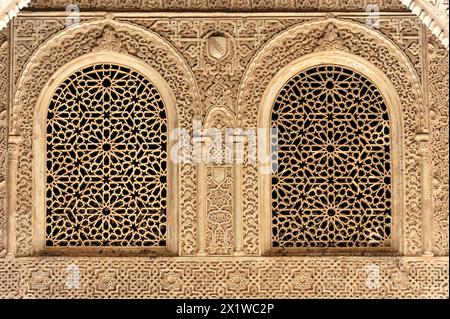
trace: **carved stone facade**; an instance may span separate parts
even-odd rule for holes
[[[137,2],[110,1],[107,7],[115,13],[102,13],[103,1],[80,1],[81,12],[75,25],[65,10],[68,1],[32,1],[30,9],[21,12],[0,35],[0,297],[19,298],[49,297],[54,298],[184,297],[277,298],[408,298],[427,297],[448,298],[448,49],[399,1],[379,1],[380,12],[375,26],[366,6],[374,1],[147,1]],[[194,141],[185,141],[191,148],[205,136],[195,136],[197,120],[201,123],[201,133],[213,128],[223,133],[229,128],[240,128],[245,146],[253,142],[244,133],[253,129],[270,127],[274,101],[286,83],[304,70],[330,65],[359,74],[376,88],[385,110],[366,115],[384,118],[384,126],[360,143],[366,145],[386,133],[386,173],[393,178],[389,196],[373,196],[375,202],[390,200],[384,207],[389,215],[371,224],[372,230],[383,229],[383,245],[362,245],[357,249],[294,250],[272,249],[271,175],[261,174],[261,164],[227,163],[216,154],[212,162],[180,163],[168,166],[167,237],[167,249],[156,258],[153,251],[78,250],[68,247],[48,251],[44,236],[53,230],[45,220],[49,207],[45,200],[46,173],[45,164],[49,104],[59,100],[54,93],[64,80],[86,67],[117,63],[140,74],[154,84],[167,110],[169,133],[177,127],[194,131]],[[226,12],[234,6],[247,13]],[[372,206],[363,211],[370,217]],[[103,89],[113,84],[102,81]],[[139,8],[154,12],[135,12]]]

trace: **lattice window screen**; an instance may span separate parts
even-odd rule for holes
[[[167,125],[165,107],[161,97],[154,85],[137,71],[121,66],[109,64],[100,64],[85,68],[72,74],[57,89],[49,107],[47,119],[46,202],[46,247],[66,246],[158,247],[166,245],[167,169]]]
[[[314,247],[331,248],[380,247],[389,246],[391,241],[392,213],[390,133],[389,118],[385,100],[375,85],[362,75],[343,67],[327,65],[310,68],[300,73],[289,81],[280,92],[273,106],[272,127],[279,128],[279,169],[272,177],[272,247],[277,248],[309,248]]]

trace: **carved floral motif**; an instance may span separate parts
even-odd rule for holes
[[[8,99],[9,94],[8,92],[9,88],[8,84],[9,80],[8,78],[9,74],[9,49],[10,47],[6,36],[6,32],[2,31],[0,33],[0,257],[5,253],[7,238],[6,228],[7,214],[7,201],[6,190],[7,168],[8,144],[8,125],[7,121],[8,107],[9,106]]]
[[[431,124],[431,152],[433,172],[433,178],[432,182],[433,190],[433,241],[434,253],[437,255],[448,255],[449,251],[449,169],[448,161],[449,153],[449,71],[448,67],[449,59],[448,50],[442,47],[435,37],[429,33],[428,44],[429,65],[428,69],[429,91],[429,100]]]
[[[373,0],[336,0],[332,1],[326,0],[261,0],[155,0],[119,1],[109,1],[106,3],[101,0],[78,0],[81,9],[120,9],[124,10],[139,9],[144,9],[156,11],[175,10],[228,10],[232,11],[237,10],[242,11],[275,10],[288,10],[292,11],[313,9],[318,10],[351,10],[366,11],[368,4],[372,4]],[[55,0],[32,0],[29,6],[36,9],[47,8],[49,7],[63,9],[67,6],[67,1]],[[400,0],[380,0],[380,9],[385,10],[406,10]]]
[[[78,56],[102,48],[134,55],[157,69],[169,83],[177,99],[182,126],[190,128],[194,117],[202,118],[206,127],[256,127],[259,101],[266,86],[280,68],[299,56],[332,48],[354,53],[373,63],[389,77],[402,99],[405,149],[406,211],[404,230],[406,255],[420,255],[422,246],[421,208],[421,186],[418,174],[418,145],[414,138],[416,133],[428,130],[432,133],[433,182],[434,254],[448,256],[448,136],[448,91],[445,84],[448,79],[448,53],[433,39],[429,38],[428,58],[424,55],[423,30],[418,19],[410,15],[382,15],[379,30],[370,30],[364,26],[366,18],[360,15],[327,21],[322,17],[312,17],[302,14],[290,17],[231,17],[226,19],[177,17],[165,18],[119,16],[124,6],[152,10],[164,7],[164,11],[208,8],[212,10],[306,10],[311,8],[329,11],[365,10],[366,0],[341,2],[320,0],[306,1],[274,0],[263,1],[243,0],[213,1],[110,1],[109,9],[117,9],[117,22],[105,20],[101,14],[81,18],[82,25],[65,30],[65,17],[41,17],[19,16],[12,25],[14,57],[12,63],[16,97],[10,129],[15,133],[20,133],[17,199],[17,256],[31,256],[32,171],[31,158],[33,109],[44,84],[57,69]],[[234,297],[289,298],[358,297],[377,298],[448,297],[448,258],[389,257],[293,258],[251,257],[217,257],[213,260],[202,258],[53,258],[37,257],[11,260],[0,259],[0,297],[81,297],[88,298],[127,297]],[[226,187],[216,181],[209,183],[209,201],[215,204],[206,213],[221,212],[213,220],[223,222],[223,228],[233,236],[235,229],[229,225],[238,195],[243,199],[243,252],[247,255],[260,255],[259,174],[253,165],[243,165],[242,194],[235,194],[232,186],[236,177],[227,178]],[[180,255],[194,255],[197,251],[198,232],[197,168],[193,165],[180,165]],[[428,76],[431,114],[430,123],[420,93],[423,77]],[[74,264],[79,268],[80,288],[67,287],[68,267]],[[368,286],[367,264],[379,266],[379,285]],[[0,35],[0,89],[4,75],[1,65],[8,53],[7,45],[2,45],[6,36]],[[35,0],[32,8],[44,8],[50,4],[63,10],[66,2]],[[380,1],[382,9],[405,11],[399,1]],[[81,0],[81,9],[100,8],[103,1]],[[216,241],[209,253],[225,248],[229,255],[228,241]],[[6,220],[6,208],[0,211],[0,223]],[[212,50],[209,41],[215,35],[217,39]],[[5,142],[7,129],[5,124],[2,134]],[[6,124],[6,112],[0,120]],[[222,166],[214,164],[209,170]]]
[[[48,298],[206,298],[417,298],[448,298],[448,261],[444,258],[427,261],[420,259],[343,257],[345,258],[305,258],[301,259],[283,258],[262,259],[256,258],[247,260],[231,259],[221,261],[199,260],[179,260],[175,258],[159,258],[155,260],[144,258],[44,258],[40,260],[17,260],[13,262],[0,261],[0,296],[34,298],[44,296]],[[76,264],[80,272],[80,284],[78,289],[66,285],[68,275],[66,269],[72,264]],[[379,266],[380,274],[377,284],[373,286],[367,285],[368,274],[365,270],[368,263]],[[145,278],[148,284],[143,284],[140,278]],[[269,270],[270,278],[267,282]]]
[[[381,70],[389,77],[397,91],[403,104],[403,121],[408,124],[404,127],[406,179],[406,205],[404,221],[405,225],[406,241],[405,245],[407,253],[420,255],[422,247],[421,239],[422,233],[421,223],[422,217],[420,194],[420,179],[418,173],[418,159],[415,135],[422,130],[428,130],[428,123],[427,112],[423,108],[423,100],[419,78],[408,60],[394,44],[374,31],[356,23],[334,19],[325,19],[311,23],[307,22],[293,27],[279,34],[261,49],[253,59],[247,70],[241,83],[237,111],[239,123],[246,128],[253,128],[258,127],[258,108],[261,103],[261,98],[270,80],[274,78],[278,70],[300,57],[316,51],[320,48],[325,51],[329,43],[322,41],[323,33],[331,23],[338,28],[340,47],[350,48],[350,52],[372,63]],[[254,202],[254,198],[244,196],[244,215],[253,213],[258,204]],[[373,45],[377,45],[377,50],[368,49]]]
[[[183,126],[189,128],[192,124],[192,119],[200,113],[198,92],[195,81],[192,76],[183,59],[174,51],[172,47],[155,34],[127,24],[119,23],[108,20],[87,23],[77,28],[73,28],[56,36],[39,49],[40,53],[35,54],[34,58],[28,63],[21,81],[18,85],[18,92],[12,118],[12,127],[13,131],[21,132],[24,143],[20,145],[18,172],[18,176],[17,230],[17,254],[22,255],[29,255],[31,251],[31,211],[32,203],[30,182],[32,178],[31,157],[31,131],[33,115],[33,109],[40,91],[45,83],[57,69],[72,59],[84,53],[88,53],[98,48],[99,37],[101,46],[104,42],[104,26],[111,26],[115,31],[116,36],[126,47],[127,52],[136,56],[155,68],[165,79],[171,87],[179,105],[180,121]],[[196,221],[195,200],[195,178],[194,172],[187,163],[181,167],[181,209],[184,213],[180,216],[181,222],[181,248],[182,254],[192,254],[195,250],[195,241],[196,235],[195,224],[185,220]],[[36,79],[35,74],[40,74]]]

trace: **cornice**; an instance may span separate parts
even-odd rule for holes
[[[401,2],[421,20],[426,26],[442,43],[447,49],[449,46],[449,0],[401,0]],[[0,0],[0,30],[6,27],[6,26],[11,19],[16,16],[19,11],[30,3],[30,0]],[[205,9],[215,9],[218,5],[207,2]],[[271,0],[267,2],[272,4],[273,10],[278,2],[275,0]],[[155,11],[159,9],[164,10],[168,8],[161,4],[161,8],[153,8]],[[233,9],[231,1],[230,5],[226,7],[229,9]],[[256,9],[250,5],[248,10]],[[186,1],[187,9],[188,9],[188,1]],[[240,7],[236,7],[236,9],[243,9]],[[290,8],[284,8],[288,10]]]
[[[420,18],[420,19],[433,34],[441,41],[444,46],[448,49],[449,45],[449,0],[402,0],[403,4],[416,15]]]

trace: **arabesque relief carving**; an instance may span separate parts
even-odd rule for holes
[[[216,0],[171,0],[167,1],[161,0],[152,0],[148,1],[142,0],[124,3],[119,1],[110,1],[107,6],[103,1],[99,0],[92,1],[86,0],[80,0],[79,2],[81,9],[126,9],[131,10],[135,8],[159,11],[166,10],[239,10],[248,11],[271,10],[325,10],[346,10],[365,11],[368,4],[372,4],[374,1],[366,0],[341,0],[337,1],[317,0],[302,1],[284,0],[224,0],[220,1]],[[49,3],[44,0],[32,0],[30,4],[30,8],[46,8],[50,7],[59,8],[65,8],[65,1],[51,0]],[[383,0],[379,2],[380,8],[384,10],[406,10],[400,0]]]
[[[2,256],[6,253],[7,243],[7,193],[6,184],[8,168],[7,164],[8,160],[8,103],[7,98],[9,94],[8,92],[9,58],[9,44],[7,40],[7,35],[5,31],[0,31],[0,96],[3,96],[0,99],[0,173],[0,256]]]
[[[404,109],[402,122],[411,124],[404,127],[405,155],[404,162],[407,180],[405,184],[406,207],[407,215],[403,218],[405,238],[405,250],[413,254],[420,254],[422,249],[421,235],[423,229],[417,225],[422,221],[422,215],[420,199],[420,179],[418,166],[416,134],[423,130],[428,131],[427,114],[422,105],[423,101],[422,93],[420,89],[420,79],[408,60],[394,44],[385,38],[359,24],[341,20],[324,20],[295,26],[276,37],[260,51],[247,69],[247,75],[242,82],[238,103],[240,109],[238,112],[240,121],[244,127],[258,127],[258,107],[261,103],[263,92],[280,68],[305,55],[322,50],[326,50],[331,46],[340,50],[347,47],[349,52],[362,57],[383,71],[391,80],[401,99]],[[338,37],[330,40],[326,32],[331,22],[337,29]],[[378,43],[379,49],[375,51],[361,49],[370,43]],[[402,69],[410,70],[405,72],[398,72]],[[244,208],[247,202],[244,197]]]
[[[68,33],[64,32],[47,42],[47,46],[39,48],[43,52],[48,52],[49,56],[34,56],[41,60],[31,59],[24,72],[31,75],[26,81],[27,75],[23,76],[24,82],[18,84],[18,93],[15,99],[15,108],[13,112],[11,125],[13,131],[19,131],[23,133],[18,159],[18,196],[16,217],[17,221],[17,254],[22,255],[30,255],[32,247],[30,234],[32,228],[31,213],[32,209],[31,186],[27,181],[31,181],[31,132],[23,128],[32,127],[33,105],[37,101],[38,95],[28,96],[32,91],[39,92],[54,72],[63,65],[74,58],[80,56],[79,47],[82,53],[89,53],[104,45],[104,27],[108,30],[112,27],[117,33],[115,37],[120,39],[128,53],[138,57],[145,61],[149,58],[148,63],[161,73],[170,86],[177,87],[173,90],[179,106],[185,104],[190,106],[180,109],[180,122],[186,127],[192,126],[192,119],[200,114],[198,105],[199,99],[195,82],[190,72],[184,65],[184,61],[172,48],[153,33],[129,25],[108,20],[98,22],[92,22],[91,32],[86,32],[88,24],[83,25],[83,28],[73,28]],[[182,226],[184,218],[195,221],[195,193],[195,174],[194,169],[186,165],[181,168],[183,179],[181,184],[186,183],[184,194],[186,200],[180,200],[182,210],[187,217],[180,216]],[[191,244],[181,244],[181,250],[191,254],[195,250],[194,239],[196,235],[195,230],[195,223],[186,224],[186,229],[181,228],[183,240]],[[64,53],[66,60],[55,60],[55,54],[57,50]],[[41,83],[36,83],[32,72],[41,72]],[[37,86],[41,89],[30,90],[19,89],[23,86]],[[67,42],[65,50],[60,43],[64,43],[65,38]],[[147,33],[149,37],[144,37],[141,33]],[[23,99],[27,100],[27,103],[22,103]],[[151,57],[158,56],[157,60]]]
[[[430,36],[428,46],[429,64],[428,68],[429,90],[429,102],[432,133],[431,147],[433,174],[433,199],[432,203],[433,207],[433,250],[436,255],[448,256],[449,244],[449,218],[448,213],[449,197],[449,187],[448,180],[449,168],[447,159],[449,154],[449,144],[448,140],[449,136],[449,84],[449,75],[447,66],[449,61],[448,50],[444,49],[435,38]]]
[[[137,1],[130,4],[112,0],[105,15],[102,1],[81,1],[79,22],[68,24],[65,1],[32,1],[0,34],[0,298],[16,298],[197,298],[201,297],[256,298],[448,298],[448,49],[399,1],[379,1],[379,26],[368,25],[370,1],[235,1]],[[311,79],[292,84],[289,95],[279,91],[293,76],[322,67],[337,70],[334,82],[353,87],[357,81],[341,80],[343,73],[369,84],[371,111],[361,110],[355,115],[364,117],[360,124],[370,127],[362,137],[343,146],[383,151],[371,158],[371,171],[360,169],[361,179],[383,176],[375,188],[372,182],[355,184],[366,191],[353,195],[343,190],[342,181],[324,191],[329,202],[337,195],[346,207],[363,196],[372,203],[354,211],[352,217],[328,227],[323,237],[317,217],[332,211],[314,211],[324,199],[316,195],[308,224],[305,218],[288,223],[266,203],[279,192],[271,184],[292,187],[285,214],[301,215],[305,208],[292,200],[301,188],[291,181],[292,174],[321,174],[319,169],[293,169],[296,164],[284,153],[292,173],[273,181],[258,162],[228,163],[222,153],[214,153],[212,162],[182,162],[170,166],[165,175],[163,154],[152,148],[144,175],[158,176],[157,183],[142,185],[146,202],[151,197],[152,207],[135,204],[153,211],[138,217],[141,224],[117,225],[113,236],[106,225],[87,220],[78,225],[67,211],[90,202],[62,197],[74,184],[53,182],[76,166],[95,167],[95,157],[63,155],[64,160],[54,160],[58,147],[75,137],[78,148],[102,145],[102,154],[109,154],[121,145],[125,147],[174,143],[170,135],[179,127],[191,134],[184,142],[190,152],[198,143],[204,151],[214,132],[226,136],[228,129],[235,129],[233,152],[241,142],[245,149],[256,145],[248,133],[273,126],[268,115],[293,117],[297,122],[306,105],[311,108],[310,113],[318,128],[306,130],[311,149],[318,145],[317,137],[331,121],[338,127],[333,134],[349,135],[352,130],[346,103],[358,93],[333,92],[333,103],[341,105],[342,110],[329,116],[339,117],[321,123],[317,104],[302,99],[312,91]],[[86,84],[91,96],[85,99],[96,101],[98,92],[127,95],[131,87],[146,83],[149,91],[162,93],[151,103],[155,118],[161,119],[161,106],[167,104],[169,128],[151,125],[148,113],[137,116],[147,120],[144,130],[159,133],[131,144],[133,129],[115,146],[63,123],[79,100],[68,104],[66,91],[79,89],[86,77],[102,78],[96,85]],[[127,121],[122,111],[106,112],[96,103],[99,111],[91,117],[91,131],[103,132],[115,115],[124,119],[115,132],[124,132]],[[118,207],[102,205],[96,220],[111,220],[106,214],[120,210],[136,199],[124,186],[120,191],[107,189],[102,193],[120,197]],[[164,246],[169,239],[171,248],[154,257],[152,252],[125,250],[112,258],[107,251],[95,248],[115,243],[123,248],[135,246]],[[105,68],[132,77],[125,86],[103,81]],[[134,166],[135,160],[124,154],[113,168]],[[60,209],[70,222],[61,224],[61,219],[52,220],[50,211]],[[314,228],[314,240],[297,232],[304,224]],[[325,178],[338,178],[352,170],[343,167]],[[299,135],[287,125],[288,134],[295,146]],[[270,250],[267,237],[279,242],[277,251]],[[332,254],[313,249],[319,246],[337,248]],[[139,179],[143,177],[135,172],[114,175]],[[299,157],[311,155],[304,140]],[[75,246],[85,246],[91,245],[88,257]],[[168,220],[152,210],[173,213]],[[95,187],[108,188],[111,180],[104,180]],[[339,161],[334,148],[326,158]],[[62,250],[48,251],[46,246],[58,246]],[[320,165],[320,159],[310,160],[309,165]],[[224,11],[223,16],[212,15],[211,11]],[[102,104],[120,107],[102,98]],[[291,12],[285,16],[269,10]],[[107,165],[99,175],[106,176]],[[47,162],[52,174],[44,170]],[[191,9],[195,14],[180,14]],[[344,161],[358,152],[350,152]],[[327,82],[316,82],[326,88]]]

